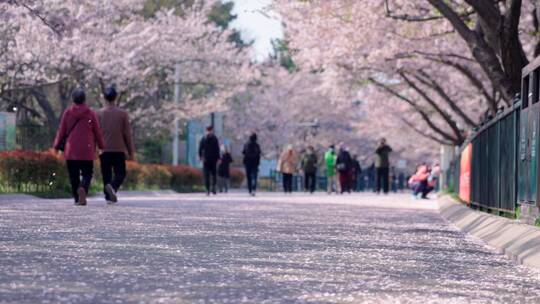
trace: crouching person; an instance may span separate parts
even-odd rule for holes
[[[95,158],[96,150],[96,142],[99,149],[104,149],[104,142],[100,125],[95,113],[85,104],[86,99],[85,92],[81,89],[76,89],[72,94],[73,105],[66,110],[63,114],[59,129],[55,137],[54,148],[58,151],[64,151],[69,178],[74,199],[77,206],[83,206],[87,204],[87,197],[93,174],[93,162]]]
[[[100,157],[104,188],[105,198],[108,204],[115,204],[118,200],[116,193],[122,184],[126,176],[126,159],[130,160],[134,160],[135,154],[130,123],[128,114],[115,105],[118,95],[115,87],[108,87],[104,92],[105,106],[97,112],[104,136],[105,146]]]
[[[430,175],[429,168],[425,165],[419,165],[416,172],[408,181],[410,187],[413,192],[413,198],[417,199],[419,194],[422,194],[421,199],[427,199],[427,195],[434,189],[429,186],[428,179]]]

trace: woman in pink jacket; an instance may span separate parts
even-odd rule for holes
[[[422,194],[421,199],[428,199],[427,195],[434,189],[428,185],[428,180],[430,173],[430,168],[426,165],[420,165],[417,170],[417,171],[408,181],[409,185],[413,191],[413,198],[417,198],[420,193]]]
[[[85,93],[82,89],[76,89],[72,94],[73,105],[65,111],[62,117],[61,123],[55,139],[54,146],[55,150],[65,150],[64,155],[66,162],[73,196],[75,200],[75,205],[82,206],[86,205],[86,199],[93,175],[93,164],[96,154],[96,144],[99,149],[104,149],[104,142],[102,132],[96,115],[85,103],[86,98]]]

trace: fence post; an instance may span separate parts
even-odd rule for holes
[[[440,180],[440,189],[445,190],[446,190],[448,183],[449,176],[447,176],[450,168],[451,166],[452,159],[454,159],[455,155],[455,147],[447,145],[441,145],[440,152],[440,160],[441,172],[442,172]]]

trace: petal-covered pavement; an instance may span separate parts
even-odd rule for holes
[[[540,272],[519,266],[475,239],[462,234],[440,218],[434,201],[415,201],[406,195],[377,196],[373,194],[360,194],[349,196],[260,194],[255,199],[241,193],[208,198],[198,194],[184,195],[140,193],[127,196],[116,206],[107,206],[102,200],[92,199],[87,207],[74,207],[69,200],[32,200],[25,197],[0,197],[0,303],[540,303]]]

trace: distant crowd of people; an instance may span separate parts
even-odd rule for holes
[[[323,158],[324,170],[327,186],[327,193],[350,193],[356,190],[362,171],[362,169],[357,155],[352,155],[347,147],[341,142],[336,149],[335,145],[330,145]],[[282,174],[283,188],[285,193],[292,193],[293,175],[297,173],[303,173],[304,185],[304,190],[308,192],[313,193],[316,189],[316,182],[319,163],[315,150],[313,146],[309,146],[305,152],[301,152],[299,156],[292,146],[288,146],[283,152],[278,160],[277,171]],[[384,194],[389,192],[389,156],[392,150],[386,143],[386,139],[382,139],[375,151],[376,160],[375,164],[376,172],[376,186],[375,191],[379,193],[383,190]]]
[[[93,175],[93,165],[96,150],[98,149],[104,186],[103,191],[107,202],[112,205],[118,201],[117,192],[126,177],[126,160],[135,160],[135,152],[128,114],[115,105],[118,95],[115,87],[108,87],[103,92],[105,106],[94,113],[86,104],[86,96],[84,90],[76,89],[72,94],[73,105],[64,112],[54,143],[54,149],[64,152],[73,196],[76,205],[83,206],[87,204],[87,197]],[[362,169],[357,155],[352,155],[345,144],[341,143],[336,147],[331,144],[320,160],[314,147],[310,146],[304,150],[298,152],[289,144],[279,156],[276,171],[282,175],[283,189],[284,193],[292,193],[294,175],[302,174],[304,191],[314,193],[317,188],[317,176],[322,166],[327,185],[327,193],[350,193],[356,190],[361,177]],[[216,195],[218,191],[226,193],[230,189],[231,166],[234,161],[227,147],[220,144],[212,126],[208,126],[199,144],[199,156],[202,163],[205,189],[207,195]],[[390,173],[394,184],[396,180],[395,171],[391,169],[389,160],[392,149],[383,137],[374,151],[375,162],[369,169],[369,177],[374,179],[374,192],[387,194],[390,190]],[[252,197],[256,195],[262,151],[257,141],[257,134],[252,132],[242,150],[248,192]],[[435,188],[441,168],[437,165],[431,167],[424,164],[417,167],[416,173],[407,181],[415,197],[425,198]]]
[[[215,194],[228,191],[230,175],[230,166],[233,160],[229,151],[224,145],[220,147],[218,139],[214,133],[213,127],[209,126],[199,144],[199,157],[203,164],[203,171],[205,187],[207,195]],[[335,145],[330,145],[328,149],[323,156],[324,173],[326,177],[328,193],[351,193],[357,189],[362,171],[357,155],[351,155],[349,149],[341,142],[336,149]],[[281,174],[283,191],[288,194],[293,192],[294,175],[301,174],[303,178],[303,190],[310,193],[315,193],[317,186],[317,176],[321,163],[313,145],[302,151],[296,151],[292,145],[288,145],[280,155],[277,164],[276,171]],[[257,141],[257,134],[252,132],[242,151],[248,194],[256,196],[260,162],[262,153],[260,146]],[[375,191],[386,193],[390,192],[390,166],[389,157],[392,150],[383,138],[375,149]]]

